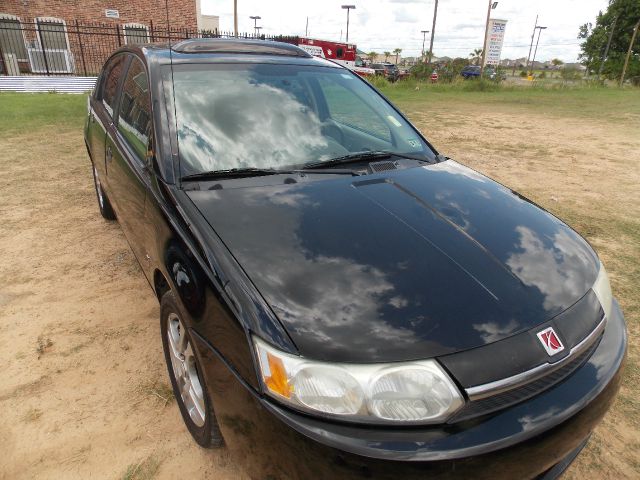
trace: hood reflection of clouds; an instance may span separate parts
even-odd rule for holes
[[[519,418],[518,421],[522,426],[522,430],[526,432],[535,429],[537,426],[548,422],[548,420],[559,414],[562,410],[556,406],[552,406],[546,411],[540,414],[536,415],[525,415]]]
[[[593,261],[586,250],[576,248],[576,241],[567,232],[560,230],[555,233],[552,238],[546,241],[535,232],[525,226],[517,226],[516,231],[519,235],[518,251],[511,254],[506,262],[516,276],[520,278],[525,285],[536,287],[545,297],[544,308],[549,311],[561,308],[565,308],[584,294],[584,272]],[[575,267],[582,264],[582,268]]]
[[[281,320],[294,329],[303,337],[326,343],[328,351],[349,348],[362,350],[374,348],[384,342],[393,348],[410,345],[420,340],[411,329],[392,325],[384,319],[382,309],[387,308],[400,309],[406,306],[407,300],[398,295],[384,272],[369,265],[359,263],[350,258],[325,255],[310,251],[301,244],[301,238],[296,234],[301,222],[299,211],[296,207],[304,204],[310,208],[315,204],[304,192],[304,188],[291,187],[284,190],[275,190],[266,195],[261,191],[256,191],[255,199],[247,192],[247,205],[262,212],[253,218],[260,222],[260,237],[244,238],[241,257],[251,258],[256,262],[250,270],[262,272],[262,281],[269,283],[268,291],[272,293],[272,307]],[[338,339],[350,338],[350,345],[340,345]],[[275,209],[269,205],[279,205]],[[351,329],[350,335],[344,332]]]
[[[201,72],[181,72],[177,78],[175,91],[180,155],[198,171],[205,171],[253,166],[268,167],[279,167],[318,158],[318,153],[326,150],[330,142],[322,135],[320,119],[291,93],[264,83],[259,83],[233,72],[217,72],[214,82],[203,83],[207,77]]]
[[[495,342],[513,334],[522,326],[515,319],[511,319],[506,325],[500,325],[496,322],[489,322],[478,324],[473,324],[474,330],[478,331],[486,344]]]

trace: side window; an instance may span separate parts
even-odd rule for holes
[[[42,49],[47,50],[67,50],[69,49],[66,26],[63,20],[50,18],[40,18],[36,20]]]
[[[28,56],[26,48],[22,24],[17,17],[1,14],[0,15],[0,49],[4,55],[13,54],[18,61],[28,61]],[[9,75],[18,75],[19,71],[13,73],[9,73]]]
[[[148,29],[145,25],[139,24],[125,24],[123,28],[125,44],[129,45],[134,44],[140,44],[149,42],[149,34]]]
[[[110,64],[105,69],[104,77],[100,96],[105,107],[112,117],[115,106],[115,102],[117,95],[117,89],[120,78],[123,72],[125,57],[124,55],[119,55],[111,60]]]
[[[321,77],[319,83],[324,95],[331,118],[335,121],[367,133],[380,139],[389,142],[392,140],[390,130],[384,121],[359,97],[350,90],[336,82],[325,77]]]
[[[140,159],[144,161],[147,151],[151,126],[151,106],[148,80],[144,65],[138,58],[134,58],[128,70],[122,89],[119,112],[118,129]]]

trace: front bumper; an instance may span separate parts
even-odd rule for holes
[[[360,478],[522,478],[552,478],[563,469],[553,468],[562,464],[566,468],[608,409],[619,388],[622,367],[626,352],[626,330],[620,306],[615,301],[613,318],[609,319],[601,342],[589,360],[564,381],[539,395],[519,404],[483,417],[445,426],[392,428],[370,427],[329,422],[291,411],[261,396],[237,378],[214,351],[203,342],[199,346],[207,384],[227,446],[253,477],[260,478],[311,478],[317,479]]]

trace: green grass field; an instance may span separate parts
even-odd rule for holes
[[[474,80],[451,83],[432,84],[425,82],[420,83],[410,80],[406,83],[400,82],[395,84],[383,83],[380,90],[394,102],[400,105],[411,103],[439,106],[451,102],[458,104],[462,103],[490,108],[497,106],[511,106],[523,109],[530,113],[560,115],[589,119],[602,118],[615,121],[628,119],[628,114],[640,111],[640,89],[634,88],[625,89],[594,87],[575,87],[570,85],[563,87],[557,87],[542,85],[531,85],[523,86],[504,84],[496,84],[492,82],[479,82]]]

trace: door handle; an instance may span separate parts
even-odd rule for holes
[[[106,150],[106,159],[108,162],[112,160],[113,156],[111,146],[108,146]]]

